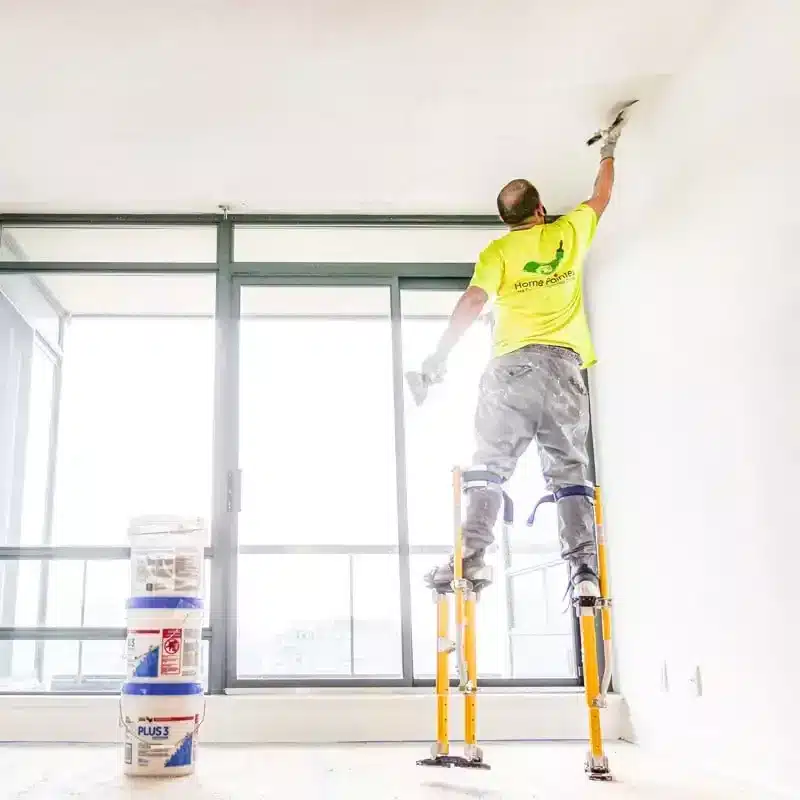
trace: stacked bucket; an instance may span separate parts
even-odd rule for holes
[[[120,715],[124,731],[124,768],[127,775],[180,776],[194,772],[198,731],[204,715],[205,699],[202,680],[201,651],[203,619],[204,549],[207,536],[204,520],[173,517],[140,517],[131,521],[129,528],[131,551],[131,595],[127,605],[127,624],[126,679],[122,689]]]

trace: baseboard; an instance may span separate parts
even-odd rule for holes
[[[426,742],[435,737],[436,703],[432,692],[338,693],[290,692],[207,696],[207,713],[200,734],[206,743],[258,744],[287,743],[317,744],[357,742]],[[112,696],[88,696],[0,695],[0,742],[72,742],[102,744],[120,742],[119,698]],[[493,692],[488,690],[479,696],[478,721],[479,736],[483,741],[578,740],[587,738],[587,719],[584,693],[576,691]],[[603,714],[604,737],[609,741],[620,739],[627,729],[626,709],[618,695],[612,695]],[[455,742],[463,737],[463,700],[455,694],[450,703],[451,736]]]

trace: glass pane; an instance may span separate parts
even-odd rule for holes
[[[0,260],[5,261],[20,261],[24,258],[19,247],[17,246],[15,241],[0,227]]]
[[[82,560],[60,560],[49,562],[48,604],[45,624],[49,627],[115,627],[122,628],[126,627],[126,603],[130,594],[130,564],[127,560],[96,560],[86,562]],[[205,625],[209,626],[210,604],[210,560],[206,559],[204,572],[205,592]],[[86,569],[84,596],[84,565]]]
[[[0,627],[29,627],[38,625],[38,616],[40,577],[40,562],[23,560],[19,561],[1,560],[0,565]]]
[[[240,464],[243,470],[242,511],[239,517],[239,544],[274,543],[343,545],[397,543],[392,356],[388,287],[291,287],[249,286],[242,289],[240,336]]]
[[[188,262],[213,263],[216,259],[216,228],[212,226],[92,226],[5,227],[3,232],[12,238],[25,260],[55,262],[168,262],[184,263]]]
[[[399,676],[401,672],[399,599],[397,558],[392,556],[304,555],[251,555],[239,557],[238,634],[237,668],[240,678],[316,676],[320,677]]]
[[[14,640],[0,642],[0,692],[32,692],[45,691],[65,693],[72,692],[99,692],[118,693],[124,680],[126,647],[124,640],[79,641],[70,640],[53,641]],[[203,640],[202,646],[203,682],[207,683],[208,667],[208,641]],[[37,668],[37,650],[41,661]]]
[[[547,492],[535,443],[519,460],[515,473],[505,486],[515,505],[515,518],[514,525],[510,531],[510,565],[515,568],[548,562],[560,554],[558,535],[556,509],[554,504],[544,504],[537,510],[534,527],[527,526],[527,519],[536,502]]]
[[[126,627],[126,602],[130,593],[130,562],[125,561],[92,561],[87,563],[85,604],[83,625],[93,627]]]
[[[488,560],[495,568],[495,584],[481,593],[478,606],[477,629],[479,679],[560,679],[577,677],[572,622],[572,611],[562,599],[566,585],[566,567],[560,562],[550,568],[514,578],[510,589],[513,623],[509,612],[508,589],[498,568],[499,556],[495,553]],[[431,593],[414,589],[413,583],[421,584],[421,576],[446,556],[419,555],[411,557],[412,585],[412,621],[415,677],[431,678],[435,675],[436,651],[436,613]],[[454,637],[454,620],[451,600],[450,634]]]
[[[10,274],[0,273],[0,291],[30,326],[38,331],[52,347],[58,347],[59,327],[59,309],[52,299],[41,281],[39,276],[31,274]]]
[[[543,565],[555,560],[556,570],[547,572],[552,584],[558,583],[560,563],[555,508],[546,505],[538,512],[534,529],[525,524],[533,505],[546,491],[535,446],[520,459],[515,475],[505,486],[515,503],[515,524],[508,532],[508,563],[505,563],[505,547],[496,546],[488,555],[495,568],[495,585],[483,592],[478,613],[479,634],[478,661],[482,677],[533,678],[575,677],[571,616],[542,610],[543,600],[517,589],[510,591],[504,578],[507,569]],[[480,322],[471,329],[452,354],[445,382],[432,387],[424,405],[418,408],[407,394],[405,403],[408,464],[408,495],[411,545],[453,546],[451,469],[455,465],[470,466],[474,444],[473,424],[479,379],[491,355],[489,325]],[[461,292],[457,291],[402,291],[404,369],[416,369],[434,347]],[[437,562],[447,559],[449,552],[438,556],[416,556],[412,558],[412,592],[415,674],[430,677],[435,669],[435,616],[429,593],[413,590],[422,584],[423,574]],[[547,613],[548,624],[535,626],[536,614]],[[499,523],[494,531],[499,546],[505,535]],[[564,594],[566,576],[557,590]],[[517,628],[511,633],[512,614]]]
[[[33,348],[30,383],[29,404],[27,418],[27,436],[23,491],[23,502],[20,545],[37,545],[43,543],[45,536],[45,512],[48,489],[48,473],[51,444],[51,422],[52,418],[55,366],[51,356],[39,345]]]
[[[209,518],[211,475],[215,323],[213,317],[184,315],[186,298],[176,289],[159,303],[173,302],[176,316],[165,316],[165,308],[130,316],[73,316],[65,334],[53,530],[53,544],[126,544],[128,522],[132,516],[166,513]],[[114,276],[97,296],[95,284],[73,285],[61,299],[85,310],[90,304],[118,309],[130,284]],[[214,276],[183,276],[189,296],[214,287]],[[164,288],[156,281],[154,297]],[[146,284],[149,277],[136,276]]]
[[[83,592],[84,561],[52,561],[49,566],[47,615],[45,624],[49,627],[74,627],[81,626],[81,608]]]
[[[360,263],[433,263],[462,262],[472,264],[490,241],[499,235],[498,228],[450,228],[310,227],[286,227],[247,225],[236,225],[234,239],[234,260],[239,261]]]
[[[432,387],[424,405],[417,407],[406,390],[405,421],[407,448],[407,476],[409,532],[411,544],[450,544],[452,540],[452,488],[451,469],[455,465],[469,466],[474,449],[473,423],[479,378],[490,355],[490,338],[487,324],[479,323],[469,330],[450,358],[446,381]],[[447,323],[447,319],[460,295],[458,291],[415,291],[401,292],[404,370],[416,370],[435,347]]]
[[[504,583],[499,579],[491,588],[481,593],[477,609],[477,654],[479,677],[497,679],[516,677],[512,675],[509,661],[508,614],[504,593]],[[423,589],[423,577],[431,568],[447,559],[449,554],[437,555],[416,555],[411,557],[412,607],[412,629],[414,672],[417,678],[432,678],[435,674],[437,646],[436,631],[436,611],[431,592]],[[498,561],[497,552],[487,556],[487,562],[494,566],[496,576],[500,574],[497,569]],[[450,636],[454,639],[455,634],[452,597],[451,600]],[[455,671],[455,657],[451,668]]]
[[[400,594],[399,581],[399,565],[397,556],[361,555],[351,557],[353,573],[352,583],[353,603],[353,673],[358,676],[398,676],[402,675]]]
[[[514,577],[511,584],[514,613],[514,627],[511,633],[513,670],[515,677],[550,678],[574,678],[577,673],[575,659],[573,624],[573,611],[564,598],[568,577],[566,565],[558,559],[549,566]]]
[[[34,340],[33,331],[9,301],[0,293],[0,544],[6,546],[17,546],[20,540],[21,528],[22,501],[27,427],[26,422],[30,391],[30,373]]]
[[[208,318],[214,316],[216,301],[215,276],[175,273],[140,275],[47,273],[36,277],[45,292],[74,318],[91,316],[112,317],[117,316],[129,317]]]

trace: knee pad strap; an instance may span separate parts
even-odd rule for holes
[[[583,485],[569,485],[559,488],[554,492],[543,496],[535,505],[527,521],[527,526],[532,526],[534,523],[536,512],[542,504],[549,503],[555,503],[562,499],[570,497],[581,496],[587,497],[593,499],[594,495],[594,487]]]

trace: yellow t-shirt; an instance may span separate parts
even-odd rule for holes
[[[493,355],[500,356],[534,343],[571,348],[580,355],[583,367],[588,367],[597,362],[584,310],[582,289],[583,261],[596,230],[598,216],[590,206],[582,205],[551,223],[509,233],[491,243],[480,255],[470,285],[483,289],[495,302]]]

